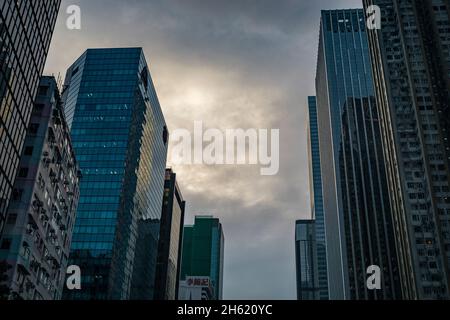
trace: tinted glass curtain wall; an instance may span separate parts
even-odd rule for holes
[[[393,234],[393,226],[390,208],[378,115],[375,101],[366,30],[366,19],[363,9],[322,11],[316,85],[321,159],[331,159],[322,162],[323,196],[327,244],[327,251],[330,299],[392,299],[401,298],[396,250]],[[366,285],[367,268],[372,265],[380,266],[382,273],[382,290],[369,290]]]
[[[80,192],[80,198],[69,263],[80,266],[82,273],[82,291],[65,291],[65,297],[72,299],[128,299],[133,298],[152,299],[161,213],[168,139],[167,129],[142,48],[118,48],[114,49],[89,49],[67,70],[64,90],[65,112],[70,127],[74,146],[83,176]]]
[[[314,220],[315,236],[314,246],[317,253],[317,263],[313,266],[316,268],[315,272],[318,290],[318,299],[325,300],[329,299],[328,290],[328,275],[327,256],[326,245],[325,218],[323,208],[322,182],[321,169],[320,149],[318,125],[316,96],[308,97],[309,119],[309,130],[308,134],[309,144],[309,154],[311,210],[312,216]]]
[[[40,78],[43,71],[61,0],[28,1],[0,0],[0,234],[3,228],[7,208],[12,192],[14,181],[16,175],[28,125],[30,118]]]

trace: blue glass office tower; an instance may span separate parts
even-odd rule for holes
[[[366,18],[363,9],[322,11],[316,84],[321,166],[327,247],[328,277],[330,299],[398,299],[402,297],[401,291],[392,217],[390,206],[380,130],[379,118],[375,100],[366,29]],[[367,268],[373,265],[379,266],[381,270],[381,290],[371,290],[367,288]]]
[[[318,299],[323,300],[328,300],[328,282],[326,248],[325,219],[323,208],[322,183],[321,170],[320,147],[318,125],[316,96],[308,97],[309,119],[309,133],[308,131],[309,153],[310,181],[310,198],[312,216],[314,220],[315,236],[315,243],[316,257],[317,261],[314,265],[316,269],[315,271],[318,291]]]
[[[83,178],[80,189],[80,198],[70,255],[70,264],[80,266],[82,274],[82,289],[78,291],[65,291],[65,299],[128,299],[132,298],[151,299],[156,265],[157,250],[168,141],[168,132],[142,48],[118,48],[114,49],[89,49],[68,69],[63,94],[66,115]],[[134,280],[139,279],[139,288]]]

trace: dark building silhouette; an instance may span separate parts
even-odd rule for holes
[[[317,272],[317,262],[316,239],[315,220],[298,220],[296,223],[295,241],[296,253],[296,265],[297,287],[297,296],[298,300],[319,300],[319,292]]]
[[[183,234],[185,207],[186,203],[183,199],[180,189],[177,182],[176,174],[170,169],[166,169],[166,174],[163,199],[160,232],[157,266],[154,300],[177,300],[181,267],[181,261]]]

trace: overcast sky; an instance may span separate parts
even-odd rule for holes
[[[314,85],[320,13],[321,9],[353,8],[362,7],[362,0],[107,0],[63,0],[62,7],[47,63],[46,74],[64,75],[68,66],[88,48],[140,46],[144,48],[164,115],[171,131],[178,128],[192,128],[194,120],[203,120],[205,127],[224,129],[244,128],[280,129],[280,170],[278,176],[261,177],[258,166],[174,166],[187,206],[186,223],[192,223],[195,214],[214,215],[222,220],[225,238],[224,299],[296,299],[294,235],[295,219],[310,218],[308,168],[306,140],[307,120],[307,95],[314,95]],[[70,31],[64,26],[67,18],[66,9],[71,4],[80,5],[82,12],[82,30]]]

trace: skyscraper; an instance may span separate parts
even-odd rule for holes
[[[445,0],[365,0],[365,6],[376,5],[381,9],[381,29],[370,30],[368,34],[375,82],[377,103],[379,110],[389,183],[389,191],[395,219],[396,243],[399,251],[402,286],[406,299],[449,299],[450,226],[450,88],[450,2]]]
[[[223,278],[224,250],[224,238],[222,226],[218,219],[210,216],[196,216],[194,225],[190,226],[185,226],[183,240],[183,248],[181,274],[181,280],[186,280],[193,277],[209,277],[210,280],[209,285],[212,287],[214,300],[222,300]]]
[[[328,160],[321,162],[322,183],[327,247],[328,277],[330,299],[396,299],[401,298],[400,284],[392,218],[388,192],[377,108],[375,100],[366,29],[366,18],[362,9],[322,11],[316,83],[317,113],[319,126],[320,158]],[[368,277],[367,270],[370,266],[378,266],[381,270],[381,290],[369,290],[366,283]]]
[[[170,169],[166,169],[166,175],[165,179],[163,200],[159,243],[157,265],[154,300],[177,300],[181,267],[181,261],[183,234],[184,216],[186,203],[183,199],[180,189],[177,182],[176,174]]]
[[[54,28],[61,0],[35,1],[23,1],[1,0],[0,5],[0,148],[1,152],[0,157],[0,235],[3,228],[6,216],[6,212],[12,191],[15,177],[17,173],[27,127],[31,116],[34,100],[42,73]]]
[[[316,272],[317,268],[316,264],[317,262],[315,220],[298,220],[296,223],[296,227],[295,238],[296,242],[295,246],[296,250],[296,265],[297,287],[297,294],[298,300],[319,300],[319,295],[318,280]]]
[[[71,241],[79,195],[79,170],[72,147],[69,130],[66,124],[55,77],[43,77],[40,83],[24,145],[18,175],[15,180],[13,193],[8,210],[7,218],[3,234],[0,238],[0,261],[6,261],[11,267],[7,282],[11,299],[40,300],[53,300],[61,298],[65,279]]]
[[[320,148],[318,125],[316,97],[308,97],[309,117],[309,129],[308,133],[310,178],[310,198],[312,216],[314,220],[315,236],[315,242],[314,242],[317,259],[317,263],[314,265],[316,269],[315,273],[317,277],[318,299],[323,300],[328,300],[328,271],[326,245],[325,218],[323,208],[322,185],[321,169]]]
[[[153,294],[160,223],[168,140],[168,132],[142,48],[118,48],[114,49],[89,49],[67,70],[64,93],[65,109],[75,149],[83,176],[80,191],[80,200],[69,262],[82,268],[82,290],[67,292],[65,298],[76,299],[152,299]]]

